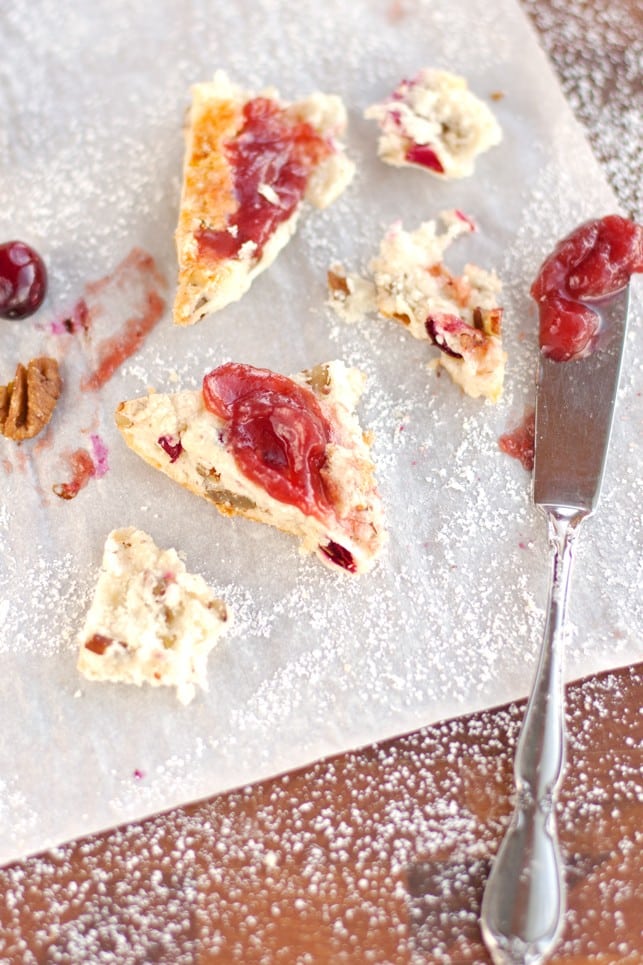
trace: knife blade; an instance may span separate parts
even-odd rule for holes
[[[533,502],[542,507],[568,507],[586,511],[587,516],[595,510],[600,492],[612,425],[624,347],[629,305],[629,285],[592,306],[602,315],[599,335],[593,351],[585,358],[562,362],[552,360],[541,353],[537,384]]]
[[[565,621],[575,539],[581,522],[595,511],[600,495],[615,408],[627,326],[629,299],[629,286],[592,305],[602,316],[597,338],[587,357],[560,362],[540,355],[537,386],[533,501],[547,516],[551,559],[551,576],[546,624],[538,665],[519,740],[514,765],[517,800],[510,824],[493,864],[484,894],[480,920],[483,936],[495,965],[538,965],[552,953],[561,934],[565,910],[564,876],[556,826],[555,804],[564,769],[565,749],[564,697],[562,667],[566,625]]]

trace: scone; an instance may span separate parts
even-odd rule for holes
[[[419,166],[444,180],[462,178],[473,174],[476,156],[502,141],[502,130],[488,106],[469,90],[465,78],[446,71],[424,68],[412,81],[404,80],[385,101],[369,106],[364,117],[378,121],[381,132],[378,144],[378,154],[383,161],[396,166]]]
[[[506,355],[502,348],[501,325],[503,309],[497,305],[501,284],[496,274],[467,263],[461,275],[455,275],[442,263],[443,254],[454,239],[475,230],[473,222],[459,211],[446,211],[439,216],[444,230],[439,232],[437,220],[425,221],[415,232],[406,232],[399,223],[393,224],[382,240],[378,255],[369,262],[369,278],[346,273],[341,265],[333,265],[328,274],[330,303],[344,320],[353,321],[373,312],[402,323],[414,337],[431,341],[441,352],[435,364],[443,367],[467,395],[497,401],[502,393]]]
[[[176,687],[178,699],[186,705],[194,698],[196,685],[207,691],[207,659],[230,618],[227,607],[206,584],[201,576],[189,574],[174,549],[160,550],[146,533],[131,527],[112,531],[107,538],[100,572],[92,603],[79,638],[78,670],[88,679]]]
[[[178,287],[174,308],[175,324],[190,325],[242,297],[258,274],[269,266],[294,233],[304,200],[321,209],[333,202],[349,183],[355,171],[339,140],[346,127],[346,110],[339,96],[317,93],[292,104],[283,103],[272,87],[256,95],[232,83],[224,72],[218,71],[212,82],[196,84],[192,90],[192,104],[188,119],[181,202],[176,238],[179,267]]]
[[[116,422],[127,444],[146,461],[189,490],[213,503],[223,515],[240,515],[275,526],[300,538],[303,550],[316,553],[325,564],[357,574],[370,570],[379,554],[384,536],[381,504],[375,482],[368,437],[362,432],[354,410],[365,383],[361,373],[336,360],[307,370],[292,378],[241,363],[226,363],[205,376],[201,390],[151,395],[122,403],[116,411]]]

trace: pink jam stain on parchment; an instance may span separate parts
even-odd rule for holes
[[[397,23],[405,18],[407,14],[403,0],[391,0],[387,9],[387,19],[392,23]]]
[[[92,459],[86,449],[80,448],[67,455],[67,459],[71,473],[71,481],[52,486],[54,494],[65,500],[72,500],[82,488],[86,486],[90,479],[96,475],[96,468]]]
[[[88,332],[89,328],[89,311],[85,297],[80,297],[70,312],[64,315],[64,317],[51,321],[49,325],[49,332],[54,335],[75,334],[82,331]]]
[[[99,434],[93,433],[89,436],[92,447],[96,478],[102,478],[109,470],[108,456],[109,452],[107,447]]]
[[[162,316],[165,306],[163,294],[168,285],[151,254],[135,246],[110,273],[86,284],[72,306],[41,327],[45,334],[55,339],[55,349],[49,351],[43,344],[43,354],[50,354],[67,361],[64,389],[59,409],[43,437],[32,446],[14,446],[1,466],[6,474],[17,468],[26,472],[29,462],[35,471],[36,488],[45,503],[52,489],[60,498],[71,500],[93,478],[101,478],[109,471],[108,448],[96,430],[100,422],[99,391],[126,360],[138,350]],[[56,439],[62,430],[67,439],[76,432],[89,437],[91,446],[81,445],[56,453]],[[69,474],[69,481],[50,486],[61,456]]]
[[[52,489],[55,494],[64,500],[71,500],[85,487],[92,478],[101,479],[109,470],[108,456],[110,452],[104,441],[98,433],[90,433],[90,440],[93,456],[84,448],[79,448],[70,453],[66,453],[66,461],[71,474],[70,482],[53,485]]]
[[[535,428],[535,414],[534,410],[528,410],[519,425],[499,437],[498,442],[501,451],[519,460],[525,469],[530,472],[533,470],[534,462]]]
[[[160,292],[168,286],[152,255],[135,246],[111,273],[86,284],[82,295],[68,312],[51,322],[48,327],[50,334],[60,336],[81,334],[85,338],[89,355],[96,357],[91,371],[81,379],[81,389],[95,391],[103,386],[124,362],[138,350],[160,319],[165,308],[165,300]],[[94,339],[113,325],[116,315],[125,315],[119,328],[93,346]]]
[[[97,363],[93,371],[81,381],[81,389],[95,391],[100,388],[110,379],[117,369],[141,347],[147,336],[159,321],[165,308],[165,301],[158,290],[165,288],[165,280],[158,270],[154,258],[139,248],[134,248],[111,274],[86,286],[85,299],[89,306],[89,326],[92,333],[98,332],[101,322],[105,317],[103,301],[109,301],[114,294],[128,293],[128,315],[118,331],[104,339],[97,345]]]

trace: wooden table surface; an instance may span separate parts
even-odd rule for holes
[[[524,707],[518,704],[458,719],[346,755],[125,828],[81,841],[0,871],[0,950],[3,962],[128,963],[325,963],[488,962],[477,924],[482,888],[509,814],[512,759]],[[569,909],[563,941],[554,961],[560,964],[641,962],[643,804],[640,799],[643,727],[640,711],[643,665],[581,681],[568,688],[569,763],[560,803],[560,828],[565,857]]]
[[[513,754],[524,706],[518,704],[448,722],[121,829],[77,842],[0,870],[0,963],[207,963],[211,962],[320,963],[490,962],[481,940],[478,917],[484,882],[510,813]],[[561,964],[643,962],[642,794],[643,726],[641,715],[642,664],[573,684],[568,689],[569,762],[561,798],[559,822],[565,857],[569,907],[562,941],[552,961]],[[584,124],[625,210],[641,219],[641,97],[640,66],[643,11],[638,1],[524,0],[575,111]],[[640,121],[633,137],[632,116]]]

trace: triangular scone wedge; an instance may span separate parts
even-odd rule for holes
[[[212,82],[196,84],[192,89],[192,104],[188,118],[182,192],[176,239],[179,268],[178,288],[174,309],[175,324],[190,325],[242,297],[258,274],[268,267],[293,234],[304,200],[321,209],[336,199],[350,181],[355,170],[338,139],[346,127],[347,114],[340,97],[318,93],[293,104],[282,103],[272,87],[256,95],[232,83],[223,71],[219,71]]]
[[[375,482],[369,436],[362,431],[354,409],[364,387],[364,375],[338,360],[315,366],[289,379],[266,370],[230,363],[205,376],[204,383],[223,371],[235,373],[235,392],[238,384],[237,373],[251,372],[254,379],[279,380],[279,387],[288,382],[301,395],[291,409],[279,401],[277,409],[266,412],[265,398],[275,400],[275,394],[263,394],[254,424],[252,412],[253,396],[240,393],[242,412],[228,418],[215,414],[206,404],[203,390],[158,394],[120,403],[115,420],[128,446],[149,463],[192,492],[212,502],[223,515],[241,515],[276,527],[299,538],[305,551],[316,553],[325,564],[359,574],[370,570],[379,554],[385,537],[381,503]],[[235,426],[242,423],[242,430],[261,443],[252,449],[260,476],[264,471],[280,486],[279,466],[306,466],[305,496],[288,501],[240,464],[234,441]],[[324,444],[310,455],[310,442],[321,423],[324,427]],[[311,426],[301,404],[317,412]],[[294,438],[296,446],[303,445],[291,459],[290,440]]]
[[[189,573],[174,549],[159,549],[149,535],[132,527],[112,531],[107,538],[101,567],[92,603],[79,638],[78,669],[87,679],[175,687],[181,703],[189,703],[194,696],[196,684],[207,691],[207,658],[229,621],[229,610],[207,585],[201,576]]]

